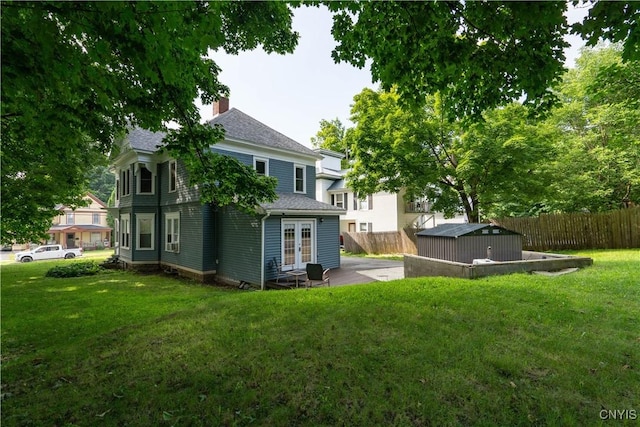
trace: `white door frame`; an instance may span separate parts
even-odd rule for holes
[[[312,218],[288,218],[281,221],[281,250],[282,270],[306,269],[306,263],[314,263],[316,259],[316,219]]]

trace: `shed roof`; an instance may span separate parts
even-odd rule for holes
[[[329,191],[338,190],[342,190],[347,189],[346,181],[344,179],[340,179],[331,184],[327,190]]]
[[[271,203],[264,203],[260,205],[266,212],[277,213],[308,213],[311,211],[319,214],[328,215],[337,215],[345,213],[345,210],[326,203],[321,202],[311,198],[303,194],[285,193],[280,193],[277,200]]]
[[[449,224],[442,224],[433,228],[422,230],[415,235],[420,236],[425,236],[451,238],[457,238],[462,236],[490,234],[515,235],[520,234],[493,224],[461,223],[451,223]],[[490,232],[489,230],[496,230]],[[483,230],[487,230],[484,233]]]

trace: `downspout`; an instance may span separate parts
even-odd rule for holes
[[[265,224],[266,220],[270,217],[271,213],[267,211],[266,215],[261,219],[261,290],[265,290],[265,233]]]

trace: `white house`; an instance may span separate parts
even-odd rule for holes
[[[348,187],[344,177],[347,171],[341,169],[341,160],[345,158],[343,154],[324,149],[314,150],[324,158],[316,162],[316,199],[347,211],[340,216],[340,232],[378,232],[397,231],[406,227],[425,228],[431,228],[444,223],[455,223],[466,222],[464,216],[460,216],[450,219],[445,219],[443,213],[431,212],[431,204],[425,200],[419,200],[408,202],[404,201],[404,192],[394,193],[380,192],[365,196],[357,196]]]

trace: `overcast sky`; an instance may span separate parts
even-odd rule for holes
[[[346,63],[334,64],[330,54],[336,43],[330,33],[332,22],[331,15],[323,5],[319,8],[311,7],[302,7],[295,10],[293,27],[300,35],[298,46],[293,54],[285,55],[267,54],[261,49],[236,55],[215,53],[211,56],[222,69],[219,79],[230,88],[230,106],[238,109],[278,131],[307,146],[311,146],[310,140],[319,129],[319,120],[339,118],[347,126],[353,125],[348,119],[353,97],[365,87],[377,88],[377,84],[372,83],[368,68],[358,69]],[[572,49],[566,52],[568,67],[572,67],[583,43],[578,37],[571,37]],[[570,11],[569,21],[573,22],[586,14],[586,9]],[[201,113],[203,119],[208,120],[213,117],[212,106],[202,106]]]

